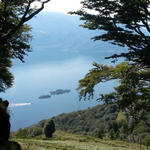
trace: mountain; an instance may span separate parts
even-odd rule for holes
[[[33,39],[31,43],[32,49],[32,51],[26,59],[25,58],[26,62],[25,65],[28,64],[43,62],[60,60],[69,59],[80,56],[85,56],[95,58],[92,60],[98,60],[102,59],[107,56],[111,55],[115,50],[116,52],[116,47],[105,42],[97,41],[99,42],[93,42],[92,37],[97,35],[101,32],[99,31],[93,31],[86,29],[83,28],[78,25],[82,25],[82,21],[80,21],[79,16],[75,16],[67,15],[60,13],[54,13],[50,12],[52,13],[42,13],[38,14],[35,18],[30,21],[29,24],[32,28],[32,30],[31,34],[33,35]]]

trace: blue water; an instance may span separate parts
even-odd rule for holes
[[[98,33],[98,31],[88,31],[87,29],[83,29],[78,26],[81,22],[79,21],[79,17],[75,16],[70,16],[62,14],[50,13],[45,14],[41,14],[31,21],[30,24],[33,28],[32,34],[35,35],[31,44],[33,51],[29,56],[25,58],[26,63],[22,64],[22,63],[14,59],[14,67],[11,69],[15,77],[14,84],[12,88],[7,90],[6,93],[1,94],[3,98],[8,99],[10,104],[27,103],[31,103],[31,105],[20,106],[16,107],[8,107],[11,115],[11,130],[14,131],[20,128],[26,127],[35,123],[43,119],[49,118],[60,114],[79,110],[87,108],[99,104],[96,100],[98,97],[99,93],[107,93],[113,90],[113,87],[116,83],[116,81],[101,85],[96,91],[94,99],[90,101],[79,101],[78,94],[76,90],[78,84],[78,80],[84,77],[84,76],[92,66],[93,61],[96,61],[102,64],[110,64],[110,60],[104,60],[104,57],[112,54],[117,51],[117,47],[112,46],[109,44],[101,42],[94,42],[89,39]],[[69,89],[72,91],[63,95],[52,96],[50,99],[38,99],[39,96],[48,94],[51,90],[61,89]]]

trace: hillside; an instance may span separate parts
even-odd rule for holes
[[[131,142],[139,142],[139,140],[143,139],[145,136],[150,134],[150,128],[149,124],[145,124],[144,122],[141,122],[137,124],[135,122],[129,115],[122,112],[119,112],[117,105],[113,104],[111,105],[99,105],[92,108],[89,108],[85,110],[70,113],[66,114],[62,114],[58,116],[52,118],[55,124],[56,128],[56,130],[67,131],[65,132],[94,136],[92,137],[97,137],[103,139],[110,139],[115,140],[113,139],[125,140]],[[27,128],[23,129],[19,129],[15,134],[16,136],[23,137],[34,137],[42,134],[43,132],[43,128],[45,124],[49,119],[45,120],[43,120],[36,124]]]
[[[62,114],[56,117],[52,118],[54,120],[57,129],[73,133],[79,133],[91,135],[98,129],[102,130],[104,130],[100,132],[104,132],[105,128],[110,128],[109,126],[116,120],[118,113],[118,107],[115,105],[111,105],[107,106],[103,105],[99,105],[92,108],[88,108],[88,109],[82,111],[74,112],[67,114]]]

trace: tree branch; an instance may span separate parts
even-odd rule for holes
[[[35,0],[29,0],[28,3],[28,4],[24,13],[24,14],[20,20],[20,21],[17,26],[13,29],[6,35],[2,37],[0,37],[0,43],[4,42],[5,41],[10,38],[13,34],[15,34],[18,29],[20,29],[20,28],[23,24],[31,19],[41,11],[44,9],[45,4],[49,2],[51,0],[47,0],[43,2],[42,3],[40,8],[39,8],[34,12],[28,16],[27,16],[29,13],[31,5]]]
[[[141,20],[144,25],[149,33],[150,33],[150,28],[147,22],[145,22],[145,20],[141,18]]]

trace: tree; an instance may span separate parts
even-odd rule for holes
[[[116,79],[119,81],[120,85],[116,87],[114,87],[114,92],[105,95],[101,94],[101,95],[97,100],[103,101],[104,102],[108,104],[111,103],[117,103],[122,110],[127,112],[137,120],[137,121],[141,119],[146,120],[145,114],[149,112],[150,108],[150,69],[141,67],[138,65],[132,64],[125,62],[121,63],[121,64],[114,66],[100,65],[96,63],[93,64],[94,68],[89,71],[84,78],[79,81],[79,87],[76,89],[79,90],[80,99],[84,98],[85,99],[89,98],[87,99],[93,98],[94,88],[97,84],[105,82]]]
[[[12,58],[16,58],[22,61],[23,63],[24,59],[24,55],[27,55],[27,52],[31,51],[29,42],[30,42],[32,36],[30,34],[31,27],[25,23],[30,20],[36,15],[43,9],[45,4],[51,0],[12,0],[14,1],[8,0],[1,0],[0,3],[0,73],[1,71],[0,78],[1,82],[0,83],[0,92],[4,92],[7,88],[11,87],[13,83],[13,77],[9,70],[9,69],[12,65],[11,60]],[[36,5],[37,2],[39,5],[39,7],[33,7],[34,3]]]
[[[32,37],[30,34],[31,29],[30,25],[25,24],[30,20],[36,15],[44,8],[45,4],[49,2],[51,0],[0,0],[0,92],[5,92],[6,89],[11,87],[13,84],[13,76],[11,72],[10,73],[10,69],[12,65],[12,59],[16,58],[24,62],[24,56],[28,54],[26,53],[31,51],[30,45],[30,41]],[[0,145],[2,140],[8,140],[10,132],[9,114],[8,114],[7,110],[9,103],[8,101],[4,101],[0,98],[0,130],[2,134],[0,138]],[[33,7],[37,5],[38,3],[38,7]]]
[[[107,103],[118,103],[121,109],[128,111],[137,121],[142,117],[144,112],[149,112],[150,102],[150,90],[149,77],[150,60],[149,62],[150,54],[150,35],[149,37],[150,31],[150,1],[148,0],[82,0],[82,8],[78,11],[69,13],[76,14],[82,17],[79,18],[85,22],[81,26],[88,29],[93,30],[101,30],[100,35],[96,36],[91,39],[96,40],[100,40],[108,42],[121,47],[121,50],[126,50],[122,48],[125,47],[129,50],[121,53],[121,51],[106,58],[107,59],[112,58],[114,62],[118,59],[116,58],[124,57],[129,64],[121,64],[115,67],[109,66],[105,66],[94,63],[95,68],[89,71],[85,78],[79,81],[79,85],[78,90],[80,90],[80,98],[84,97],[84,99],[93,97],[94,88],[97,84],[115,79],[119,79],[120,85],[114,88],[115,91],[111,93],[105,95],[101,95],[99,99]],[[91,12],[90,10],[95,11]]]
[[[15,1],[7,0],[3,0],[1,1],[0,2],[0,43],[1,55],[3,54],[5,57],[7,53],[11,58],[19,58],[22,62],[24,57],[24,56],[29,49],[30,49],[30,45],[28,44],[31,37],[32,36],[28,33],[31,29],[28,25],[24,24],[33,18],[36,15],[43,9],[45,4],[51,0],[13,0]],[[40,6],[38,7],[33,7],[34,3],[36,5],[35,3],[39,3]]]
[[[49,121],[45,124],[44,131],[45,136],[48,138],[52,137],[52,136],[55,131],[55,125],[53,121],[54,120],[51,120]]]
[[[93,37],[93,40],[98,40],[107,41],[115,45],[128,48],[128,52],[124,52],[120,54],[118,53],[106,58],[113,58],[124,57],[129,61],[133,61],[133,62],[142,64],[150,67],[150,60],[149,62],[150,54],[150,35],[149,37],[150,29],[150,1],[148,0],[83,0],[82,2],[82,6],[81,10],[75,12],[71,12],[71,14],[76,14],[82,17],[79,18],[84,21],[84,23],[81,27],[87,28],[91,30],[101,30],[105,32],[100,32],[100,35]],[[90,13],[90,10],[94,11],[94,13]]]
[[[0,92],[6,92],[4,91],[13,85],[13,79],[14,79],[12,74],[11,73],[9,69],[12,65],[11,66],[11,62],[9,58],[4,58],[0,57]]]

